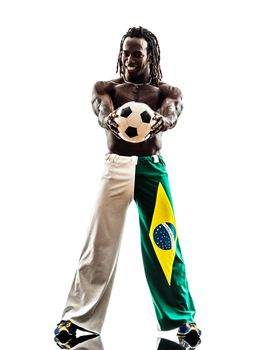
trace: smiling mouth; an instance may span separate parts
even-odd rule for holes
[[[125,68],[130,72],[134,71],[134,70],[138,67],[134,66],[125,65]]]

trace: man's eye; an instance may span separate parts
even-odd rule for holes
[[[137,52],[132,55],[137,58],[141,58],[143,56],[141,52]]]

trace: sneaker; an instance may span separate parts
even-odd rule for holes
[[[62,320],[57,326],[54,332],[55,333],[55,337],[54,339],[58,346],[63,349],[70,349],[73,345],[75,341],[77,327],[70,321],[66,321]]]
[[[177,334],[178,337],[183,337],[189,334],[191,335],[195,335],[194,334],[199,337],[201,336],[201,330],[197,328],[196,323],[186,323],[179,327]]]

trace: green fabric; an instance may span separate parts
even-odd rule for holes
[[[185,323],[194,321],[195,309],[194,304],[189,291],[186,275],[185,266],[181,252],[178,237],[175,246],[168,250],[166,246],[165,241],[159,244],[165,244],[163,251],[163,255],[168,253],[171,249],[175,249],[175,256],[172,271],[171,280],[169,285],[158,258],[153,247],[149,234],[155,207],[157,192],[159,188],[159,184],[161,184],[168,198],[167,202],[171,204],[172,211],[174,217],[174,212],[167,172],[161,155],[158,162],[152,157],[139,157],[136,169],[134,198],[136,202],[139,214],[141,237],[141,242],[142,254],[145,272],[159,324],[160,330],[168,330],[177,328]],[[176,235],[176,231],[174,226],[170,225],[174,239]],[[161,210],[165,210],[164,203]]]

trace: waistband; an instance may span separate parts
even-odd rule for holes
[[[148,156],[124,156],[112,153],[107,153],[105,156],[105,160],[109,161],[118,162],[132,162],[136,164],[139,162],[141,162],[146,161],[144,162],[150,161],[154,163],[157,163],[161,161],[164,162],[162,155],[160,154]]]

